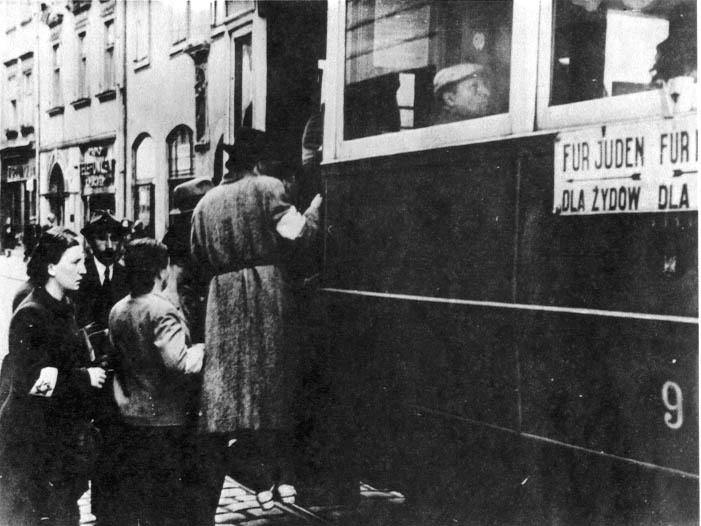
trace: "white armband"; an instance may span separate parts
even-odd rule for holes
[[[296,239],[300,236],[306,222],[305,217],[297,211],[298,210],[292,205],[278,222],[276,226],[277,232],[284,238],[292,240]]]
[[[39,376],[35,383],[28,393],[31,395],[50,398],[53,393],[57,380],[58,369],[54,367],[46,367],[41,369]]]

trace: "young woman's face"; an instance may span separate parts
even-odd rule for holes
[[[84,252],[82,246],[73,246],[66,250],[62,255],[60,260],[55,264],[49,265],[49,276],[54,279],[60,288],[65,291],[72,291],[78,289],[83,276],[86,271],[84,263]]]

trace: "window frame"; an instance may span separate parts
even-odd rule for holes
[[[113,89],[116,83],[116,71],[115,56],[116,38],[115,19],[111,18],[103,21],[103,29],[104,33],[103,46],[103,55],[102,74],[103,91]],[[110,57],[109,68],[107,59],[108,55]],[[110,27],[112,33],[112,37],[110,40]]]
[[[152,38],[152,4],[151,0],[142,0],[139,2],[134,2],[133,5],[136,12],[137,20],[141,22],[136,29],[135,34],[133,52],[133,57],[132,61],[134,65],[134,69],[139,69],[149,64],[150,62]],[[140,46],[140,36],[144,37],[143,52]]]
[[[77,99],[86,98],[90,96],[88,68],[88,50],[86,38],[87,38],[87,32],[83,30],[77,34],[77,39],[78,43],[77,50],[77,66],[78,70],[77,81]]]
[[[51,103],[51,107],[58,107],[63,104],[62,83],[61,75],[62,63],[61,50],[62,46],[59,42],[52,44],[52,80]]]
[[[539,75],[536,99],[536,126],[538,130],[559,129],[622,121],[633,121],[665,116],[660,89],[550,106],[550,101],[552,76],[553,40],[555,28],[555,0],[541,0],[541,9],[539,53],[538,67]]]
[[[237,126],[236,118],[236,91],[238,87],[236,81],[238,64],[236,60],[236,45],[238,40],[249,35],[251,46],[251,81],[253,86],[252,95],[252,127],[265,131],[266,120],[267,80],[267,44],[266,21],[254,12],[251,17],[242,20],[242,24],[231,28],[228,33],[229,43],[229,58],[228,62],[229,72],[228,107],[228,135],[227,140],[229,144],[233,143]]]
[[[155,237],[156,211],[156,179],[153,170],[146,176],[140,176],[144,169],[139,167],[138,159],[141,148],[145,148],[150,144],[152,159],[155,167],[157,151],[155,139],[149,133],[143,132],[133,141],[131,149],[131,171],[132,209],[134,222],[139,219],[139,208],[141,204],[139,197],[139,189],[148,187],[149,191],[150,209],[150,221],[147,232],[151,237]]]
[[[346,36],[346,2],[342,0],[329,1],[328,15],[329,23],[327,47],[328,71],[323,80],[323,98],[327,103],[324,131],[323,162],[360,159],[469,143],[483,142],[534,131],[536,83],[536,76],[538,60],[538,25],[541,19],[539,10],[528,0],[513,0],[513,14],[510,68],[509,112],[475,119],[347,140],[343,139]]]
[[[191,0],[175,0],[170,4],[169,33],[168,38],[172,54],[183,49],[187,41],[190,37],[191,29]],[[181,9],[184,17],[183,25],[176,25],[176,16],[181,13]],[[175,28],[182,29],[182,33],[175,34]],[[178,2],[185,5],[177,6]]]

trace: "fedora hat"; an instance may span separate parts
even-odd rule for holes
[[[200,199],[213,187],[213,183],[210,179],[199,177],[176,186],[173,192],[173,208],[169,213],[171,216],[183,214],[193,211]]]
[[[237,165],[244,165],[253,166],[257,161],[267,158],[269,154],[269,149],[267,137],[265,132],[255,129],[247,127],[241,127],[235,133],[235,139],[233,144],[223,144],[223,148],[230,155],[225,167],[229,169]]]
[[[85,236],[89,236],[99,232],[110,231],[122,236],[129,232],[129,225],[128,221],[120,221],[108,211],[104,210],[95,210],[92,215],[89,221],[81,230],[81,234]]]

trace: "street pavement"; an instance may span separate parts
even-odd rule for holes
[[[21,246],[15,249],[10,257],[0,255],[0,360],[2,360],[8,351],[8,336],[9,324],[12,312],[11,311],[12,300],[16,292],[22,283],[27,280],[26,271],[26,266],[23,260],[23,249]]]
[[[396,492],[380,491],[366,484],[360,483],[360,503],[352,508],[340,506],[304,507],[296,505],[290,506],[278,503],[270,510],[263,510],[258,504],[253,491],[227,476],[224,483],[215,519],[215,526],[294,526],[308,524],[347,526],[345,525],[362,526],[369,524],[369,515],[375,514],[379,506],[392,508],[401,505],[404,501],[403,496]],[[79,501],[81,516],[81,524],[92,525],[96,522],[90,510],[90,491],[88,490]]]
[[[298,505],[290,506],[278,504],[271,510],[264,510],[259,507],[253,491],[228,476],[223,486],[216,518],[216,526],[249,526],[315,524],[326,524],[362,526],[375,522],[369,517],[379,515],[388,516],[387,509],[401,507],[405,499],[400,493],[393,491],[382,491],[362,482],[359,486],[359,502],[351,506],[332,505],[303,507]],[[19,286],[27,279],[22,246],[14,251],[10,257],[0,256],[0,360],[8,353],[8,333],[12,300]],[[79,500],[81,516],[81,524],[89,525],[94,524],[95,518],[90,509],[90,489]]]

